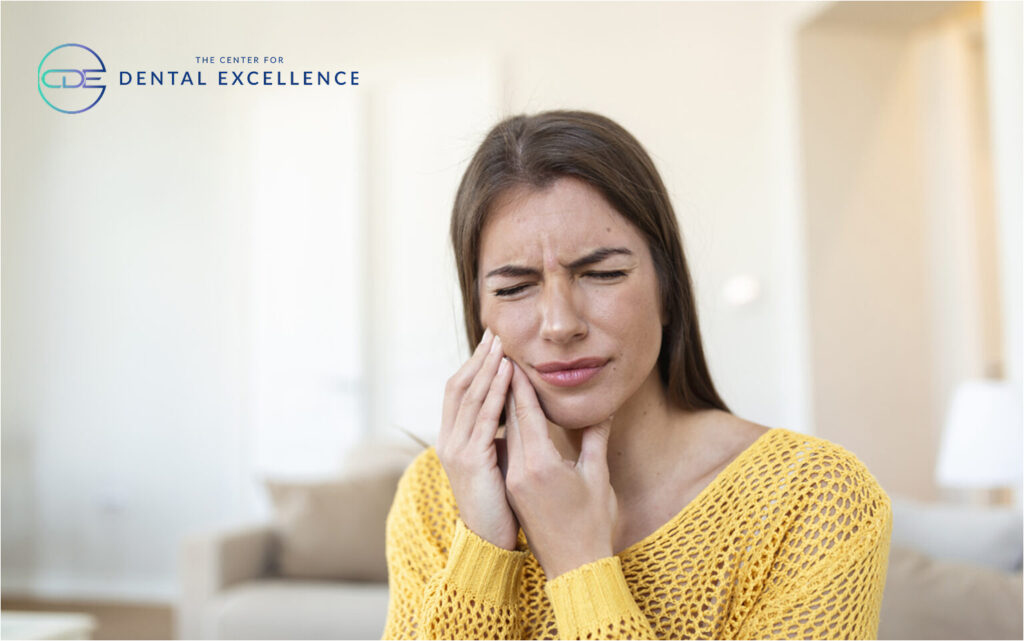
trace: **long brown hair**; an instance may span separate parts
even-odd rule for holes
[[[617,123],[603,116],[583,111],[548,111],[531,116],[517,115],[498,123],[486,136],[463,175],[454,203],[450,231],[462,293],[466,331],[471,351],[481,339],[484,329],[479,319],[478,266],[481,232],[490,209],[504,191],[522,185],[543,189],[561,177],[573,177],[584,181],[598,190],[615,210],[635,226],[647,241],[657,275],[662,305],[667,317],[658,360],[659,374],[671,401],[680,409],[728,409],[713,385],[705,360],[690,276],[674,212],[663,183],[651,159],[637,140]]]

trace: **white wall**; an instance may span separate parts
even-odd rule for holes
[[[1024,372],[1024,340],[1024,316],[1022,312],[1022,292],[1024,288],[1024,262],[1022,258],[1024,196],[1021,177],[1024,173],[1024,129],[1021,115],[1024,110],[1024,41],[1022,37],[1024,14],[1022,2],[987,3],[984,18],[985,38],[989,53],[986,57],[989,92],[988,100],[991,121],[990,136],[994,156],[995,196],[999,232],[1000,297],[1004,312],[1002,327],[1007,378],[1021,389]]]
[[[376,432],[402,439],[400,429],[410,432],[431,443],[438,432],[444,384],[465,357],[461,301],[448,234],[451,205],[461,174],[479,139],[499,111],[499,63],[492,57],[481,55],[459,57],[423,55],[415,61],[395,61],[380,71],[383,80],[375,84],[371,136],[376,146],[370,161],[375,201],[370,209],[371,245],[368,268],[372,283],[367,311],[372,324],[367,347],[369,421]]]

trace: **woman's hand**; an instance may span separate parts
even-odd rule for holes
[[[584,429],[579,460],[575,462],[563,459],[548,435],[548,421],[539,403],[534,389],[525,373],[513,363],[512,392],[507,413],[508,469],[505,481],[510,503],[525,532],[531,548],[549,580],[578,567],[613,555],[613,535],[618,516],[616,495],[609,481],[607,450],[612,418]]]
[[[436,451],[448,477],[462,519],[468,527],[480,537],[499,547],[509,550],[515,550],[519,525],[506,497],[505,484],[498,462],[498,454],[495,440],[498,424],[512,374],[512,363],[503,357],[500,340],[487,329],[475,352],[446,383],[441,426]]]

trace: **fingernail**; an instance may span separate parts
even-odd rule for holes
[[[507,357],[503,357],[501,360],[498,371],[498,374],[504,374],[508,368],[509,362]]]
[[[480,343],[482,344],[486,342],[491,336],[491,332],[489,328],[485,328],[485,331],[481,339]]]
[[[497,353],[501,348],[501,340],[499,336],[495,336],[491,348],[491,352]]]

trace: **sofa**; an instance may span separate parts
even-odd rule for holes
[[[401,474],[422,447],[403,443],[366,441],[350,452],[341,466],[342,473],[333,478],[309,480],[263,479],[274,517],[268,521],[191,534],[182,542],[179,561],[180,593],[175,615],[176,635],[182,639],[370,639],[382,636],[388,602],[387,571],[385,555],[385,520]]]
[[[375,639],[381,637],[387,610],[388,592],[386,580],[368,581],[339,578],[334,580],[281,577],[274,565],[274,552],[280,548],[273,525],[263,524],[215,532],[190,538],[184,543],[182,591],[176,613],[177,639]]]
[[[344,475],[321,481],[265,481],[275,515],[271,522],[196,534],[183,541],[181,560],[182,589],[177,615],[179,639],[380,639],[386,616],[388,598],[383,524],[400,474],[417,450],[377,445],[356,450]],[[1022,639],[1022,532],[1020,508],[992,508],[927,504],[893,497],[894,524],[887,582],[883,598],[879,634],[880,639]]]
[[[893,530],[886,586],[883,595],[879,632],[879,639],[1024,639],[1024,590],[1022,586],[1022,557],[1024,553],[1024,532],[1020,507],[994,507],[920,502],[897,496],[891,497],[893,506]]]

